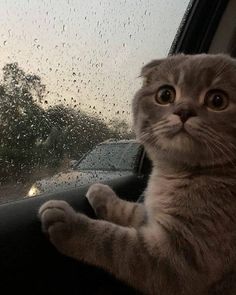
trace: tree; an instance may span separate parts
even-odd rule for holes
[[[49,120],[57,131],[57,136],[55,136],[55,132],[49,136],[47,142],[53,143],[56,150],[57,148],[57,153],[63,153],[68,157],[78,159],[86,152],[98,143],[107,139],[111,137],[112,132],[111,131],[104,121],[94,116],[90,116],[82,111],[78,111],[71,108],[60,105],[56,105],[56,106],[49,108],[47,112],[48,122]]]
[[[111,131],[111,137],[117,139],[130,139],[135,137],[135,135],[134,133],[126,122],[122,120],[114,119],[110,121],[109,127]]]
[[[2,170],[14,173],[19,173],[35,163],[34,154],[34,150],[37,142],[44,137],[48,128],[45,118],[45,111],[36,103],[41,101],[44,95],[45,90],[45,86],[41,83],[41,79],[35,75],[26,74],[22,69],[20,69],[17,63],[12,63],[4,66],[3,71],[3,79],[0,85],[0,157]]]
[[[95,145],[110,138],[120,139],[131,137],[128,126],[124,121],[113,120],[109,127],[101,118],[87,114],[81,110],[77,110],[61,105],[52,106],[45,111],[40,105],[45,96],[45,86],[41,81],[39,76],[32,74],[26,74],[16,63],[5,64],[3,71],[3,78],[0,84],[0,179],[6,179],[13,176],[21,178],[36,167],[55,167],[60,165],[64,157],[72,159],[78,159],[85,153]]]

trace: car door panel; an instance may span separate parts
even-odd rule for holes
[[[110,291],[114,289],[112,294],[119,294],[118,290],[131,293],[131,289],[119,282],[103,271],[66,257],[58,253],[41,231],[41,226],[37,214],[39,207],[45,202],[52,199],[65,200],[76,210],[85,214],[92,218],[96,218],[94,213],[85,196],[88,187],[85,186],[79,189],[71,191],[52,194],[39,197],[6,204],[0,206],[0,214],[2,222],[0,224],[0,254],[2,287],[11,289],[16,287],[23,292],[29,294],[33,289],[35,294],[40,294],[45,290],[59,294],[65,294],[69,287],[70,294],[79,294],[78,292],[86,292],[81,294],[92,294],[100,288],[102,293]],[[112,187],[118,195],[125,199],[133,200],[137,199],[146,185],[136,177],[125,177],[116,181],[111,181],[106,183]],[[14,281],[14,285],[10,284]]]

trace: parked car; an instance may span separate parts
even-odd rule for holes
[[[144,173],[143,169],[145,169],[145,175],[150,166],[149,161],[145,155],[143,148],[139,143],[134,140],[109,140],[99,144],[86,154],[78,161],[75,163],[73,160],[73,166],[71,170],[67,172],[61,172],[53,176],[35,182],[30,189],[26,197],[33,197],[44,193],[61,192],[77,188],[81,186],[96,182],[102,182],[129,176],[133,176],[136,181],[140,181],[140,179]]]

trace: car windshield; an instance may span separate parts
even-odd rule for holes
[[[76,170],[91,170],[112,171],[129,171],[134,170],[136,160],[140,150],[140,146],[136,143],[111,143],[109,144],[100,144],[83,158],[76,167]]]

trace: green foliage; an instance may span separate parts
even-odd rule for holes
[[[127,132],[128,128],[127,123],[113,120],[111,125],[107,126],[104,121],[94,116],[90,116],[82,111],[75,110],[62,105],[58,105],[50,107],[46,110],[39,105],[44,99],[46,94],[45,87],[42,83],[40,77],[36,75],[27,74],[19,67],[17,63],[11,63],[4,66],[3,71],[3,78],[0,84],[0,182],[8,180],[12,177],[23,180],[35,167],[54,167],[59,166],[64,157],[74,159],[78,159],[86,152],[98,143],[110,138],[128,138],[131,134]]]

